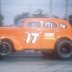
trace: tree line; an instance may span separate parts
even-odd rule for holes
[[[50,17],[48,14],[43,12],[43,10],[39,9],[35,11],[33,12],[35,13],[30,14],[29,12],[25,12],[21,14],[16,16],[14,20],[15,23],[20,20],[26,18],[46,18]],[[72,25],[72,15],[69,15],[68,18],[69,23]],[[54,15],[51,16],[54,18],[60,18],[58,16]],[[66,20],[68,19],[64,18],[62,18]]]
[[[20,20],[26,18],[44,18],[48,17],[48,14],[42,12],[44,11],[40,9],[36,10],[38,11],[34,11],[34,13],[30,14],[32,13],[26,12],[25,12],[15,17],[14,21],[15,23]]]
[[[4,16],[3,18],[2,14],[0,14],[0,26],[3,26],[3,22]]]

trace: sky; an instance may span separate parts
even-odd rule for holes
[[[50,13],[50,0],[0,0],[1,2],[1,13],[2,13],[4,17],[4,21],[3,21],[5,25],[9,25],[14,24],[14,18],[18,15],[22,14],[23,12],[27,12],[32,13],[38,9],[42,9],[44,12],[45,13],[51,14]],[[52,0],[52,14],[58,16],[62,18],[63,17],[65,17],[66,9],[66,0]],[[68,15],[72,14],[72,0],[68,0]]]

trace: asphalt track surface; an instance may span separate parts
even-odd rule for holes
[[[72,72],[72,58],[69,60],[60,60],[56,57],[49,56],[48,58],[44,58],[41,53],[27,52],[17,52],[7,57],[5,57],[5,58],[0,60],[0,72]]]

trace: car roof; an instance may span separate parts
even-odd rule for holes
[[[67,24],[68,23],[67,20],[66,20],[59,18],[27,18],[19,20],[22,21],[28,22],[35,21],[44,21],[45,22],[46,21],[55,22],[59,24],[62,23]]]

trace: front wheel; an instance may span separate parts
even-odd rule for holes
[[[71,58],[72,54],[72,42],[68,40],[60,40],[62,41],[57,42],[56,47],[56,52],[59,58],[62,59],[67,59]]]

